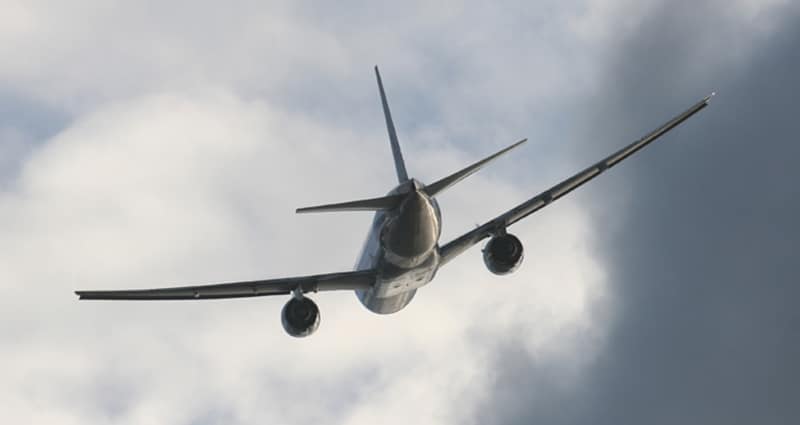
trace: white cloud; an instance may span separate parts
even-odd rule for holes
[[[192,303],[78,303],[70,291],[78,288],[129,287],[275,276],[342,269],[351,264],[368,222],[368,216],[295,217],[293,206],[386,189],[373,175],[392,181],[386,147],[345,129],[323,128],[301,116],[282,113],[261,102],[244,101],[226,92],[210,91],[192,96],[156,95],[99,108],[53,138],[27,162],[16,191],[3,195],[2,299],[15,301],[4,308],[3,410],[13,417],[76,422],[158,423],[187,421],[221,409],[242,422],[310,422],[331,415],[352,424],[390,413],[398,421],[457,420],[463,400],[480,396],[480,384],[489,378],[483,360],[489,347],[482,347],[469,335],[519,332],[528,350],[547,353],[547,347],[563,344],[564,327],[587,326],[585,308],[602,277],[586,248],[587,219],[572,203],[519,232],[537,235],[547,244],[529,243],[529,265],[503,283],[484,270],[477,249],[448,268],[401,313],[387,317],[369,314],[351,294],[319,294],[324,323],[318,333],[302,342],[283,335],[278,318],[283,298]],[[470,227],[469,220],[494,214],[498,206],[476,202],[475,195],[494,191],[499,205],[508,205],[526,195],[500,181],[476,177],[445,199],[451,234]]]
[[[625,0],[607,7],[590,2],[578,9],[556,2],[536,8],[497,8],[475,3],[438,6],[396,4],[394,8],[299,9],[289,3],[244,2],[222,8],[192,4],[75,2],[62,5],[41,1],[5,2],[0,20],[0,86],[68,112],[72,122],[27,155],[20,174],[0,197],[0,377],[0,410],[8,420],[44,423],[223,423],[374,422],[464,422],[494,374],[487,360],[499,338],[512,338],[534,357],[558,370],[564,386],[572,386],[601,344],[606,325],[596,319],[596,307],[605,303],[603,266],[592,254],[592,227],[581,205],[570,197],[514,228],[526,243],[526,262],[517,274],[499,279],[486,272],[476,248],[452,263],[401,312],[390,316],[371,315],[348,293],[318,295],[323,325],[313,337],[300,341],[284,336],[278,319],[283,298],[191,303],[79,303],[70,291],[80,288],[120,288],[235,280],[349,269],[369,223],[368,215],[294,216],[294,207],[382,194],[391,186],[393,172],[368,67],[376,62],[385,65],[387,84],[410,170],[428,182],[522,136],[533,137],[524,154],[536,157],[535,172],[521,152],[442,195],[446,240],[530,196],[532,191],[575,169],[561,143],[570,137],[544,113],[563,97],[575,97],[596,85],[606,34],[618,25]],[[0,137],[17,133],[13,126],[0,132]]]

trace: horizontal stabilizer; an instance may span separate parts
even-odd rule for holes
[[[296,209],[296,213],[328,212],[339,211],[372,211],[395,208],[400,203],[403,198],[399,195],[392,195],[383,197],[332,204],[300,208]]]
[[[510,146],[455,173],[441,179],[425,187],[425,192],[432,197],[438,193],[451,186],[463,179],[474,173],[488,163],[505,153],[517,147],[527,141],[527,139],[523,139]]]

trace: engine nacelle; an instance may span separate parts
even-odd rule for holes
[[[488,269],[493,273],[498,275],[502,275],[510,273],[516,270],[523,260],[523,246],[520,240],[515,236],[508,233],[492,237],[483,249],[483,255],[484,261]]]
[[[292,297],[283,308],[281,313],[282,319],[282,324],[286,332],[293,337],[303,337],[311,335],[318,327],[320,322],[320,314],[319,309],[315,303],[310,299],[302,296],[298,297]]]

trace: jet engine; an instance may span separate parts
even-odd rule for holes
[[[320,314],[319,309],[315,303],[310,299],[301,295],[293,297],[286,304],[283,308],[281,313],[282,319],[282,324],[286,332],[293,337],[303,337],[311,335],[318,328],[320,321]]]
[[[515,236],[507,233],[492,237],[483,249],[483,255],[484,261],[488,269],[493,273],[498,275],[502,275],[510,273],[516,270],[523,260],[523,246],[520,240]]]

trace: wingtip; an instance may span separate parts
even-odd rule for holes
[[[521,145],[526,143],[528,140],[528,138],[523,138],[506,148],[506,150],[510,150],[515,148]]]
[[[716,95],[716,92],[714,91],[712,91],[709,95],[704,98],[704,102],[709,103],[712,98]]]

